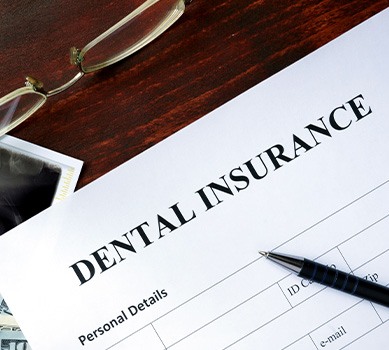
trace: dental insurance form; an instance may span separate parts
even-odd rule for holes
[[[389,309],[299,278],[272,264],[258,254],[258,250],[273,250],[305,256],[382,284],[389,284],[389,67],[389,10],[385,10],[301,60],[77,192],[68,199],[15,228],[0,238],[0,255],[2,259],[1,290],[33,349],[171,350],[334,349],[382,349],[388,347]]]

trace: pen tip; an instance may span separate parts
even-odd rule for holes
[[[268,255],[268,253],[263,251],[259,251],[259,255],[260,254],[263,256],[267,257]]]

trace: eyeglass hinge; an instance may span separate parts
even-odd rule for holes
[[[43,88],[43,83],[37,79],[34,78],[30,76],[27,76],[26,78],[25,85],[31,87],[36,91],[40,92],[45,93],[44,89]]]
[[[83,59],[80,55],[81,50],[80,50],[75,47],[71,47],[70,50],[70,63],[73,65],[77,65],[79,68],[81,64],[83,60]]]

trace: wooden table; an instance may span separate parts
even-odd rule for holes
[[[389,6],[389,0],[353,0],[347,1],[327,0],[194,0],[185,13],[168,31],[141,51],[119,63],[85,77],[67,91],[49,99],[45,106],[27,121],[9,134],[85,161],[78,187],[82,187],[196,120],[251,87],[276,73],[370,17]],[[82,47],[131,11],[137,0],[62,1],[54,0],[29,1],[28,0],[3,1],[0,7],[0,58],[1,96],[23,85],[25,75],[29,74],[42,80],[47,88],[57,87],[76,73],[75,68],[68,63],[68,50],[72,46]]]

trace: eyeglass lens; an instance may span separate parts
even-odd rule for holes
[[[181,16],[185,9],[185,5],[183,0],[163,0],[161,1],[149,1],[142,7],[129,15],[130,19],[122,25],[106,35],[102,35],[90,43],[81,51],[82,67],[85,72],[90,72],[102,68],[123,58],[140,49],[163,32]]]
[[[43,95],[35,93],[29,93],[20,95],[0,106],[0,136],[20,123],[28,117],[32,113],[44,103],[46,99]]]

